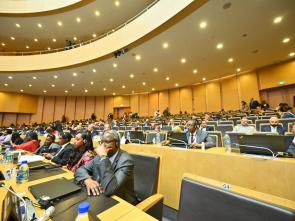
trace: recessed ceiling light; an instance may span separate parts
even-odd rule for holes
[[[273,22],[276,24],[281,22],[282,21],[282,17],[281,16],[277,16],[279,17],[274,18]]]
[[[120,2],[119,1],[115,1],[115,5],[118,6],[120,5]]]
[[[142,82],[142,85],[145,86],[146,84],[146,82]]]
[[[77,39],[77,37],[73,37],[73,40],[76,41]]]
[[[77,17],[76,20],[78,23],[82,21],[81,20],[80,17]]]
[[[194,69],[193,72],[195,74],[198,72],[197,69]]]
[[[93,71],[95,74],[96,70],[97,69],[92,69],[92,73]]]
[[[114,96],[117,94],[115,92],[111,94]]]
[[[152,91],[156,90],[154,89],[156,88],[152,88]]]
[[[134,74],[130,74],[130,78],[134,78]]]
[[[186,59],[184,58],[182,58],[181,61],[181,63],[186,63]]]
[[[59,21],[57,22],[58,26],[62,26],[63,25],[61,21]]]
[[[117,66],[116,62],[115,64],[114,62],[113,67],[116,68]]]
[[[112,82],[115,80],[112,78],[110,78],[109,81]]]
[[[7,87],[9,85],[6,83],[3,85]]]
[[[39,23],[36,25],[40,28],[42,28],[42,24],[40,23]]]
[[[38,39],[36,38],[33,40],[36,42],[38,42]]]
[[[231,63],[235,60],[233,58],[229,58],[228,61],[230,63]]]
[[[22,90],[21,88],[20,92],[24,92],[23,88]]]
[[[169,80],[170,80],[170,77],[167,77],[164,79]]]
[[[10,37],[11,40],[15,40],[15,37]]]
[[[290,40],[290,38],[285,38],[281,41],[284,43],[288,43]]]
[[[63,91],[66,93],[68,93],[68,90]]]
[[[202,78],[203,81],[207,80],[205,79],[207,78]]]
[[[95,83],[92,81],[89,83],[92,85]]]
[[[207,22],[203,21],[201,23],[200,21],[199,27],[203,29],[207,27]]]
[[[222,49],[223,48],[223,44],[222,43],[218,43],[216,46],[217,49]]]
[[[32,87],[32,84],[27,85],[30,87]]]
[[[289,53],[290,58],[291,57],[295,56],[295,52],[290,52],[292,53]]]
[[[92,37],[95,38],[97,36],[94,32],[94,34],[92,34]]]
[[[124,85],[122,85],[122,88],[125,89],[127,87]]]
[[[49,48],[48,46],[47,50],[51,50],[50,46]]]
[[[38,78],[35,76],[31,77],[35,80]]]
[[[55,87],[54,83],[53,85],[52,83],[51,87]]]
[[[132,90],[132,94],[136,93],[134,92],[136,91]]]
[[[73,83],[70,85],[73,87],[76,85]]]
[[[3,42],[0,44],[3,46],[7,45]]]
[[[16,23],[15,26],[19,28],[21,27],[20,24]]]
[[[86,93],[89,91],[86,89],[83,91]]]
[[[56,42],[56,39],[54,38],[51,40],[54,42]]]
[[[239,68],[237,68],[236,71],[239,72],[242,70]]]
[[[27,45],[26,48],[27,49],[31,48]]]
[[[95,15],[98,16],[100,15],[100,12],[99,11],[95,11]]]
[[[8,76],[9,79],[13,79],[13,77],[12,76]]]
[[[158,72],[158,68],[154,68],[153,70],[154,72]]]
[[[54,75],[54,78],[57,79],[59,77],[56,75]]]
[[[45,90],[43,90],[43,93],[47,93],[47,91]]]
[[[77,73],[75,72],[74,71],[73,76],[77,76]]]
[[[141,56],[140,55],[136,55],[135,58],[137,60],[141,60]]]
[[[175,87],[178,87],[180,85],[177,83],[176,82]]]
[[[167,42],[163,43],[163,48],[168,48],[169,46]]]
[[[105,91],[108,89],[104,88],[102,89]]]

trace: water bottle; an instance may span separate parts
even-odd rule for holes
[[[224,143],[225,151],[226,153],[230,153],[231,151],[231,142],[230,138],[228,134],[225,134],[224,139]]]
[[[161,143],[161,138],[160,133],[156,133],[155,143],[157,144]]]
[[[8,163],[13,163],[14,154],[12,153],[13,149],[11,146],[8,146],[5,151],[4,159],[4,163],[10,164]]]
[[[130,132],[128,130],[126,134],[126,138],[130,143]]]
[[[91,215],[89,211],[90,209],[90,203],[88,202],[83,202],[79,204],[78,209],[78,215],[75,220],[76,221],[90,221],[95,220],[93,216]]]
[[[17,173],[16,180],[17,183],[24,183],[29,181],[29,167],[27,163],[27,161],[22,161],[18,171]]]
[[[201,150],[204,151],[205,151],[205,143],[203,141],[201,144]]]

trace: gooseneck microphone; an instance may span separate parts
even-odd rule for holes
[[[171,138],[170,137],[167,139],[179,142],[185,145],[186,148],[188,148],[188,145],[185,141],[177,139]]]
[[[130,139],[131,144],[132,143],[135,142],[139,142],[137,143],[140,144],[144,143],[142,140],[138,139]]]

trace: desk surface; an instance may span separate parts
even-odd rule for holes
[[[105,211],[97,215],[99,219],[104,221],[121,220],[139,220],[137,217],[144,221],[153,221],[157,219],[155,219],[129,203],[116,196],[112,197],[119,202],[119,203]],[[4,181],[7,187],[11,186],[16,192],[20,193],[24,193],[24,195],[30,198],[34,202],[36,202],[34,198],[28,189],[29,186],[44,182],[58,178],[64,177],[68,179],[73,178],[73,173],[67,171],[67,173],[57,175],[37,180],[31,181],[27,183],[21,184],[16,184],[15,179],[7,181]],[[0,208],[1,208],[0,219],[1,221],[2,210],[5,208],[2,208],[2,203],[7,191],[0,187],[0,203],[1,201]],[[4,171],[13,167],[14,165],[0,164],[0,171]],[[39,216],[43,215],[43,210],[38,208],[34,208]]]
[[[164,204],[176,209],[178,209],[180,195],[181,181],[184,174],[188,173],[212,179],[231,184],[262,193],[272,195],[278,198],[271,198],[278,203],[272,202],[279,205],[283,204],[289,208],[295,200],[295,159],[279,158],[268,160],[259,159],[247,156],[237,153],[225,153],[223,148],[212,148],[204,151],[194,149],[172,148],[164,146],[137,144],[122,145],[122,149],[132,153],[149,153],[156,154],[161,156],[161,167],[159,193],[164,194]]]

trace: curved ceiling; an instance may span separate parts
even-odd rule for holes
[[[44,89],[48,95],[111,95],[115,93],[116,95],[149,92],[177,87],[199,83],[229,75],[243,72],[286,60],[291,59],[295,56],[295,33],[294,25],[295,17],[295,1],[291,0],[278,1],[274,0],[267,0],[251,1],[237,0],[230,3],[225,1],[212,0],[167,30],[151,39],[132,49],[127,53],[117,58],[110,58],[90,64],[59,71],[54,71],[23,73],[0,73],[0,91],[22,92],[32,94],[44,94]]]
[[[0,25],[1,29],[0,38],[0,51],[4,52],[15,51],[40,51],[49,49],[62,48],[65,46],[65,40],[70,40],[73,42],[86,41],[95,37],[105,33],[117,27],[138,14],[155,0],[145,0],[141,1],[127,0],[122,1],[106,0],[96,0],[82,7],[72,9],[73,10],[60,13],[47,15],[28,17],[8,17],[0,16]]]

